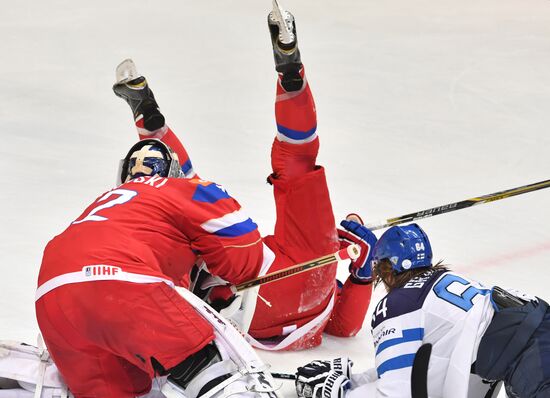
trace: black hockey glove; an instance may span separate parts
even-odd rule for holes
[[[222,279],[211,274],[210,274],[206,268],[199,268],[196,266],[192,269],[190,289],[194,294],[213,307],[218,312],[232,305],[237,297],[232,286]]]
[[[350,388],[351,367],[354,363],[346,357],[341,357],[328,361],[314,361],[302,367],[299,367],[296,374],[296,389],[298,397],[303,398],[343,398],[346,390]]]

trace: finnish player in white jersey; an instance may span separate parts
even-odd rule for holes
[[[298,369],[296,384],[298,397],[357,398],[384,397],[411,397],[411,376],[414,357],[417,351],[423,344],[430,343],[432,348],[428,371],[428,397],[447,397],[458,398],[495,396],[503,383],[509,397],[550,397],[550,316],[547,303],[540,299],[513,291],[507,291],[495,286],[486,286],[451,271],[440,263],[432,265],[432,250],[427,235],[416,223],[406,226],[389,228],[378,241],[373,251],[373,270],[377,283],[383,283],[388,293],[375,307],[372,322],[372,330],[375,352],[375,367],[361,374],[351,375],[351,361],[342,357],[331,361],[314,361]]]

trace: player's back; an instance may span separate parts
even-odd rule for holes
[[[213,183],[195,179],[166,178],[154,176],[136,178],[98,197],[66,230],[51,241],[46,248],[39,278],[39,285],[52,278],[63,274],[80,271],[86,266],[101,265],[119,267],[121,271],[170,278],[176,283],[185,283],[187,276],[199,253],[220,251],[228,242],[246,243],[257,241],[259,236],[256,226],[251,220],[239,229],[240,235],[220,234],[210,228],[212,221],[240,212],[240,205],[220,187]],[[261,246],[258,250],[261,256]]]
[[[382,392],[391,396],[408,396],[401,391],[410,392],[410,371],[414,354],[422,343],[432,343],[432,351],[429,370],[429,397],[463,396],[460,392],[467,392],[470,379],[470,368],[475,359],[480,340],[494,313],[490,300],[490,290],[475,281],[449,271],[435,271],[412,279],[402,287],[393,289],[378,303],[373,315],[373,335],[376,352],[376,364],[379,377],[377,388]]]

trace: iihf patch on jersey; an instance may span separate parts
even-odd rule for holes
[[[118,274],[122,271],[120,267],[113,266],[107,265],[91,265],[89,266],[85,266],[83,269],[86,277],[101,276],[113,276]]]

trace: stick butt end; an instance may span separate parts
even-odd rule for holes
[[[340,250],[336,253],[336,257],[338,261],[348,260],[349,259],[353,260],[357,259],[360,255],[361,251],[360,246],[356,244],[352,244],[345,248]]]

